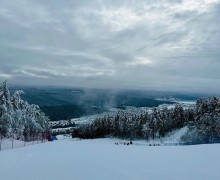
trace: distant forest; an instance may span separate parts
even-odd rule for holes
[[[124,109],[128,106],[141,107],[156,107],[162,104],[166,103],[168,104],[173,102],[164,101],[158,100],[155,98],[167,96],[168,97],[172,95],[174,97],[186,99],[195,99],[194,95],[186,95],[170,93],[161,92],[145,91],[128,91],[123,90],[119,91],[111,90],[84,89],[47,88],[39,87],[40,88],[16,87],[18,88],[12,87],[12,92],[18,89],[24,89],[25,93],[21,96],[24,100],[32,104],[38,104],[39,106],[46,115],[49,116],[52,121],[65,120],[82,117],[83,116],[97,114],[107,112],[109,108],[115,108]]]
[[[41,108],[45,113],[48,116],[54,121],[59,120],[66,120],[74,118],[77,118],[82,116],[89,115],[97,114],[108,111],[108,108],[102,103],[97,103],[94,101],[90,102],[85,102],[85,104],[75,104],[51,106],[42,106]],[[159,105],[164,103],[169,104],[173,104],[173,102],[161,101],[148,98],[143,98],[143,99],[131,97],[122,96],[118,96],[120,97],[117,97],[117,101],[114,107],[121,109],[125,109],[126,106],[145,107],[154,107],[159,106]]]

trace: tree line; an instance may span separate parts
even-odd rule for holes
[[[12,139],[12,141],[16,139],[25,141],[40,140],[44,140],[50,134],[50,130],[49,119],[41,110],[38,105],[32,104],[28,104],[28,102],[21,100],[21,96],[24,92],[19,90],[14,93],[11,97],[7,84],[6,80],[0,87],[0,135],[1,143],[4,138],[8,138]]]
[[[189,131],[183,136],[181,138],[182,143],[188,144],[203,143],[209,143],[220,142],[220,100],[216,97],[205,99],[198,99],[194,108],[186,108],[179,104],[177,104],[172,108],[162,107],[164,108],[153,108],[147,111],[134,112],[130,111],[120,111],[115,115],[98,118],[89,124],[80,127],[74,130],[72,134],[73,137],[86,138],[94,138],[111,137],[137,139],[146,139],[146,140],[158,138],[166,136],[170,132],[181,128],[187,126],[189,127]]]

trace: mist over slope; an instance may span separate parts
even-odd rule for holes
[[[23,89],[25,93],[23,96],[23,99],[31,103],[38,104],[45,113],[50,116],[51,120],[56,120],[76,118],[81,117],[87,115],[97,114],[108,111],[109,108],[119,108],[123,109],[127,106],[142,107],[156,107],[164,103],[169,104],[173,103],[172,101],[165,100],[171,98],[175,99],[190,100],[195,100],[199,95],[188,94],[184,94],[168,92],[150,91],[126,90],[117,90],[95,89],[69,88],[46,88],[40,87],[36,88],[32,87],[12,87],[12,92],[17,89]],[[161,100],[157,98],[165,98]]]

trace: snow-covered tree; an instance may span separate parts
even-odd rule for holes
[[[201,99],[197,101],[195,113],[196,115],[195,122],[195,126],[197,130],[196,134],[200,139],[203,138],[203,141],[208,143],[213,142],[217,140],[219,141],[220,139],[220,99],[216,97],[212,97],[214,98],[205,99]]]
[[[7,85],[7,81],[4,81],[2,85],[1,87],[0,85],[0,132],[1,142],[3,138],[11,138],[12,140],[12,145],[15,138],[18,139],[32,140],[36,139],[40,137],[41,139],[45,138],[47,133],[50,132],[49,119],[40,109],[39,106],[35,105],[31,105],[21,99],[21,94],[25,93],[22,91],[15,91],[15,93],[11,96]]]

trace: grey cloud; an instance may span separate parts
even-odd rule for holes
[[[40,0],[17,0],[13,1],[2,0],[0,10],[0,72],[1,80],[8,78],[12,84],[19,83],[23,84],[84,86],[89,87],[112,88],[124,88],[168,90],[207,91],[210,87],[217,92],[220,87],[219,83],[220,71],[218,71],[220,54],[220,1],[198,0],[147,0],[135,1],[121,0],[115,1],[107,0],[83,1],[53,0],[46,1]]]

